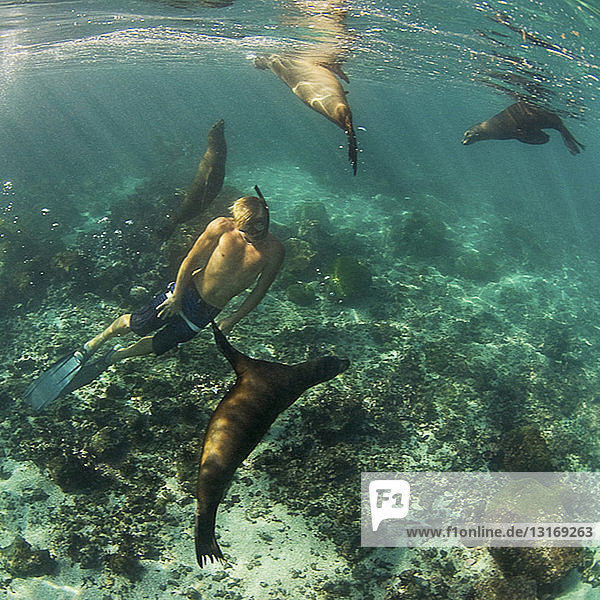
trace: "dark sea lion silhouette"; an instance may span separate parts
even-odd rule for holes
[[[577,154],[585,147],[576,140],[557,115],[538,106],[525,102],[516,102],[489,119],[471,127],[465,132],[462,143],[466,145],[482,140],[493,139],[516,139],[524,143],[533,144],[543,144],[549,142],[550,136],[541,130],[548,128],[555,129],[561,133],[564,142],[571,154]]]
[[[333,378],[349,366],[349,361],[335,356],[325,356],[294,365],[289,365],[252,359],[233,348],[213,322],[213,331],[218,348],[234,368],[237,378],[235,383],[220,402],[209,421],[204,439],[197,481],[197,506],[195,520],[195,544],[198,564],[203,568],[209,561],[222,560],[223,556],[216,540],[214,531],[217,508],[238,467],[257,445],[280,413],[290,406],[308,388]]]
[[[224,119],[219,119],[211,128],[208,133],[208,146],[201,160],[191,185],[176,213],[175,223],[183,223],[201,214],[212,202],[219,193],[223,185],[225,174],[225,169],[227,150],[224,132]]]
[[[352,120],[352,113],[346,98],[346,94],[336,75],[344,80],[348,81],[339,64],[333,61],[320,61],[316,58],[295,57],[284,55],[273,54],[257,57],[254,62],[255,66],[260,69],[269,69],[274,73],[309,107],[322,115],[342,129],[346,133],[348,144],[348,158],[353,168],[353,174],[356,175],[357,167],[357,142]]]

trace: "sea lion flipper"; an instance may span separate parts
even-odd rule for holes
[[[250,359],[240,352],[235,349],[229,342],[214,321],[211,321],[215,342],[220,351],[232,366],[237,373],[239,372],[242,364],[247,363]]]
[[[585,149],[585,146],[577,141],[567,128],[563,124],[563,127],[559,130],[562,136],[564,144],[568,149],[571,154],[575,155],[579,153],[580,151]]]
[[[353,171],[353,175],[356,175],[357,171],[357,144],[355,132],[353,127],[352,120],[350,115],[346,115],[345,124],[345,132],[347,136],[348,142],[348,159],[352,165]]]
[[[214,528],[214,517],[212,523],[208,522],[204,515],[196,514],[194,532],[196,556],[198,565],[202,568],[210,562],[224,561],[224,557],[215,537]]]
[[[550,140],[550,136],[546,133],[539,129],[523,129],[518,131],[516,139],[524,143],[533,144],[545,144]]]
[[[319,65],[327,69],[347,83],[349,83],[349,79],[341,67],[341,63],[337,62],[320,62]]]

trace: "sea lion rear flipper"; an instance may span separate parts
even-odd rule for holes
[[[548,142],[551,137],[546,133],[540,129],[521,129],[515,137],[520,141],[524,143],[533,144],[544,144]]]
[[[577,141],[570,132],[564,125],[560,130],[564,143],[568,149],[570,153],[574,155],[578,154],[581,150],[585,149],[585,146]]]

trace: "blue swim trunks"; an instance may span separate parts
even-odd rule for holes
[[[177,315],[166,320],[158,317],[156,308],[170,296],[176,284],[171,283],[165,292],[158,293],[146,306],[131,315],[130,327],[133,332],[141,336],[148,336],[151,332],[156,331],[152,339],[152,348],[157,355],[161,355],[179,344],[190,340],[218,314],[221,310],[206,303],[200,296],[194,285],[190,283],[184,291],[182,301],[182,311]]]

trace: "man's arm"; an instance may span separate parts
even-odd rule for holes
[[[236,324],[255,308],[262,300],[279,272],[285,256],[285,251],[283,246],[277,240],[271,258],[261,273],[257,281],[255,286],[235,312],[219,322],[219,328],[226,334],[230,332]]]
[[[191,249],[183,260],[178,270],[175,286],[173,293],[167,300],[157,307],[157,313],[160,318],[167,318],[180,312],[183,293],[191,278],[192,273],[197,269],[205,266],[212,253],[216,247],[222,234],[226,231],[227,219],[220,217],[210,222],[202,234],[199,236]]]

